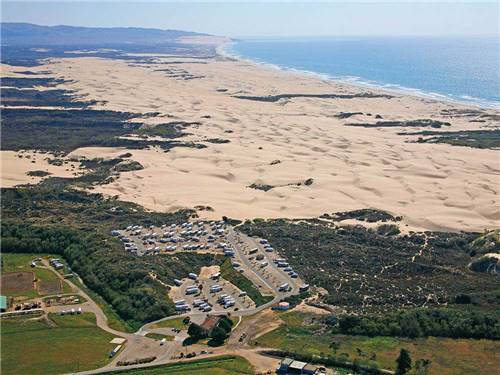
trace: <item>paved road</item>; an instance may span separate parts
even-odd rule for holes
[[[173,354],[182,347],[182,342],[176,340],[167,342],[162,348],[161,353],[157,354],[157,359],[151,363],[121,367],[115,364],[120,360],[142,358],[153,355],[153,352],[159,352],[159,347],[151,347],[152,341],[158,345],[156,341],[145,337],[147,333],[155,331],[152,326],[160,322],[184,317],[197,318],[202,320],[209,314],[201,312],[191,312],[167,317],[145,324],[136,332],[132,334],[116,331],[108,326],[106,316],[97,304],[82,290],[68,280],[64,280],[69,284],[83,296],[87,299],[89,306],[84,310],[93,312],[96,316],[97,325],[104,330],[109,332],[117,336],[127,339],[127,344],[123,350],[107,365],[98,369],[76,373],[80,375],[86,375],[104,373],[119,370],[142,368],[170,363],[179,361],[179,359],[172,360]],[[248,270],[259,280],[268,287],[274,296],[272,300],[260,306],[248,309],[241,309],[235,312],[231,312],[231,316],[247,316],[255,314],[272,306],[277,304],[282,299],[292,295],[298,294],[298,284],[300,280],[292,280],[290,283],[293,287],[292,291],[286,292],[279,292],[271,285],[257,272],[256,272],[238,244],[236,239],[238,235],[233,228],[229,228],[227,237],[228,241],[237,252],[239,260],[243,262]],[[257,351],[240,348],[232,348],[231,353],[245,356],[245,354],[253,356],[258,356]],[[208,357],[213,355],[228,354],[227,348],[223,347],[213,352],[215,353],[211,355],[204,355],[203,358]],[[268,263],[278,273],[280,272],[272,261]],[[256,246],[260,247],[253,238],[248,237],[249,241],[253,241]]]

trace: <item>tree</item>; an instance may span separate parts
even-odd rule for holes
[[[416,361],[415,368],[415,374],[418,375],[427,375],[428,373],[428,369],[431,363],[431,361],[427,359],[420,359]]]
[[[332,350],[335,355],[340,347],[340,343],[335,341],[331,341],[333,342],[329,345],[330,350],[331,348]]]
[[[218,346],[222,345],[227,337],[227,334],[225,330],[219,327],[215,327],[212,332],[210,336],[212,338],[209,342],[210,347],[211,346]]]
[[[192,338],[197,339],[203,338],[207,336],[205,334],[204,332],[199,325],[195,324],[196,323],[191,323],[188,329],[188,333]]]
[[[397,364],[396,375],[403,375],[407,374],[410,369],[412,368],[411,362],[411,357],[409,351],[403,348],[400,350],[400,354],[396,361]]]

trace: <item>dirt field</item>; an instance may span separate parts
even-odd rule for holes
[[[2,295],[18,295],[24,293],[31,292],[34,288],[33,281],[34,277],[32,272],[13,272],[11,273],[6,273],[1,276],[1,284],[0,289]]]
[[[62,292],[61,283],[59,280],[49,281],[44,280],[40,280],[39,283],[38,287],[38,291],[40,295],[48,295],[57,294]]]

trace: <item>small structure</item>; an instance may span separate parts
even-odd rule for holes
[[[0,296],[0,312],[5,312],[7,309],[7,297],[5,296]]]
[[[321,370],[324,370],[324,367],[319,367],[315,365],[309,364],[305,362],[295,360],[292,358],[284,358],[281,362],[279,366],[276,371],[279,374],[287,375],[290,374],[312,375],[325,373]]]
[[[277,370],[277,373],[280,374],[287,374],[289,369],[290,364],[294,361],[293,360],[292,358],[284,358],[281,362]]]
[[[277,308],[276,306],[276,310],[279,310],[284,311],[289,310],[290,306],[289,302],[282,301],[284,302],[279,302]]]

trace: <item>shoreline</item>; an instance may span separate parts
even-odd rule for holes
[[[471,100],[463,99],[459,99],[448,95],[437,93],[427,92],[420,89],[401,86],[396,84],[382,83],[370,83],[370,81],[358,76],[352,76],[353,80],[344,79],[332,76],[326,73],[321,73],[309,70],[304,70],[288,67],[251,59],[231,52],[227,50],[228,46],[234,45],[238,41],[230,41],[219,44],[216,48],[217,55],[245,63],[249,63],[261,68],[275,70],[328,81],[339,84],[359,89],[370,89],[375,91],[379,91],[391,94],[408,96],[441,102],[488,110],[500,110],[500,102],[493,102],[485,99],[473,98]]]

